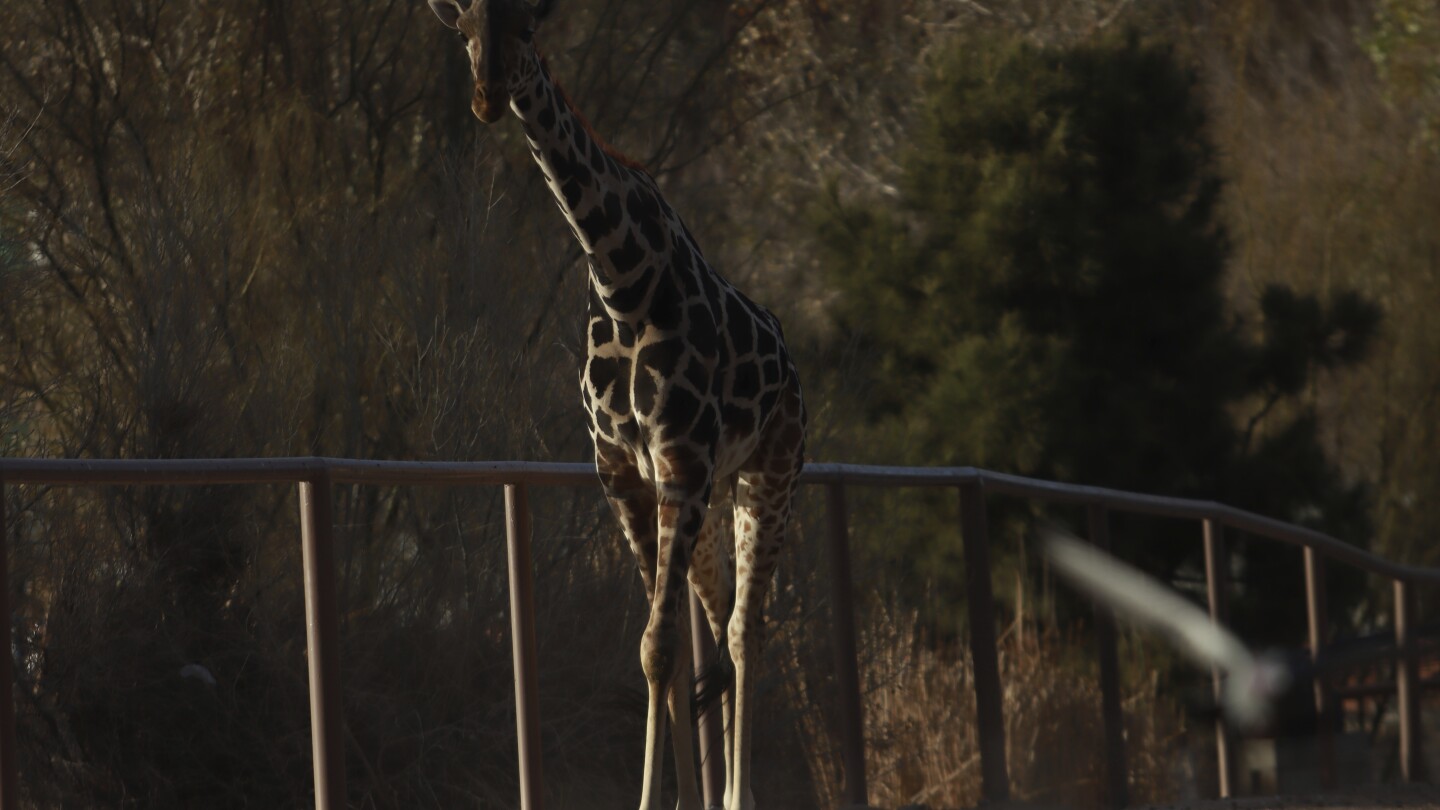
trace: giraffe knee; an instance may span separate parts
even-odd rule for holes
[[[748,659],[747,652],[753,652],[758,649],[760,629],[758,621],[753,621],[745,614],[737,610],[731,615],[729,625],[726,631],[726,642],[729,648],[731,660],[736,668],[742,668]]]
[[[659,628],[649,628],[642,640],[640,653],[642,670],[649,683],[668,683],[675,675],[678,669],[677,645],[672,632],[664,632]]]

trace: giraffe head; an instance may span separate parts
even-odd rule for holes
[[[524,44],[528,43],[536,27],[550,11],[552,0],[539,0],[533,4],[524,0],[470,0],[469,8],[463,8],[460,0],[429,0],[429,5],[444,24],[459,31],[466,41],[475,85],[471,111],[484,123],[492,123],[502,116],[509,102],[507,82],[508,69]]]

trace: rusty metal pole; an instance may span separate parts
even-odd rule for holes
[[[1224,526],[1217,519],[1207,518],[1203,521],[1204,551],[1209,609],[1212,620],[1218,624],[1224,624],[1228,616],[1228,587],[1229,559],[1226,551],[1224,537]],[[1233,757],[1230,730],[1222,712],[1217,717],[1215,730],[1216,738],[1218,789],[1220,798],[1232,797],[1235,785],[1233,778]],[[1223,675],[1218,668],[1212,668],[1212,684],[1217,706],[1221,705],[1223,689]]]
[[[538,695],[538,671],[534,625],[533,570],[531,555],[531,519],[527,489],[524,484],[506,484],[505,491],[512,648],[520,777],[520,810],[539,810],[543,807]]]
[[[1105,755],[1107,778],[1108,807],[1121,808],[1128,806],[1128,770],[1124,739],[1124,729],[1115,621],[1111,613],[1097,605],[1095,609],[1096,635],[1102,703],[1102,720],[1105,738]],[[1102,505],[1090,505],[1087,511],[1090,542],[1100,550],[1108,552],[1111,547],[1108,512]]]
[[[1312,548],[1306,545],[1304,552],[1308,639],[1312,663],[1319,664],[1329,632],[1328,622],[1324,559]],[[1321,787],[1328,790],[1336,787],[1336,757],[1333,721],[1333,704],[1327,676],[1316,665],[1313,686],[1313,696],[1316,715],[1316,735],[1319,759]]]
[[[1010,800],[1002,700],[1003,696],[999,671],[988,533],[982,485],[978,482],[959,485],[963,550],[965,562],[970,639],[977,706],[977,728],[979,736],[982,776],[981,797],[984,802],[1002,802]]]
[[[701,763],[702,797],[705,810],[723,810],[723,794],[725,787],[725,778],[723,748],[723,715],[722,702],[718,700],[707,710],[700,712],[697,719],[698,731],[698,751]],[[702,603],[693,589],[688,588],[690,605],[692,652],[695,673],[701,672],[712,659],[715,643]]]
[[[343,810],[346,806],[346,784],[342,708],[339,672],[339,630],[334,549],[331,475],[327,469],[298,484],[301,519],[303,577],[304,581],[315,803],[317,810]]]
[[[1414,597],[1404,580],[1395,579],[1393,584],[1394,592],[1395,628],[1398,659],[1396,663],[1396,685],[1399,720],[1399,759],[1402,780],[1406,782],[1423,781],[1422,747],[1421,740],[1420,687],[1414,630]]]
[[[860,687],[853,599],[853,580],[850,555],[847,514],[844,484],[826,484],[826,518],[831,566],[830,577],[833,618],[832,631],[836,679],[840,702],[841,742],[845,781],[843,796],[844,806],[850,808],[868,807],[868,789],[866,773],[863,710]]]
[[[8,523],[6,511],[5,484],[4,478],[0,476],[0,619],[4,620],[5,649],[0,656],[0,810],[19,810],[18,795],[18,769],[15,733],[15,710],[11,648],[13,632],[10,620],[8,554]]]

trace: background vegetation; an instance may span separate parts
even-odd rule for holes
[[[715,264],[785,319],[815,413],[812,455],[827,460],[960,464],[1224,500],[1325,529],[1407,563],[1440,564],[1429,535],[1440,522],[1440,323],[1440,8],[1434,0],[671,0],[566,0],[540,36],[558,76],[600,133],[651,167]],[[7,0],[0,17],[0,453],[36,457],[213,457],[315,454],[406,459],[588,458],[574,387],[581,344],[583,269],[514,126],[481,127],[470,117],[464,52],[419,0],[198,0],[92,4]],[[47,489],[8,486],[24,798],[35,807],[304,806],[309,799],[308,739],[294,494],[276,487]],[[512,806],[515,788],[500,520],[492,491],[338,489],[350,789],[356,807]],[[958,806],[978,796],[966,663],[950,632],[960,599],[952,499],[867,494],[854,500],[874,803]],[[635,651],[644,598],[596,494],[553,492],[536,505],[544,743],[551,806],[597,808],[634,803],[643,695]],[[1013,779],[1020,796],[1098,802],[1094,695],[1084,630],[1026,558],[1023,511],[998,514]],[[758,793],[779,807],[834,806],[838,783],[818,505],[806,500],[771,604]],[[1137,798],[1172,795],[1171,753],[1186,743],[1165,663],[1138,646],[1127,681]],[[1239,546],[1240,621],[1270,642],[1298,643],[1298,561]],[[1160,525],[1118,525],[1128,553],[1184,583],[1198,545]],[[1373,627],[1389,603],[1337,580],[1352,630]],[[214,672],[214,687],[178,674],[190,662]]]

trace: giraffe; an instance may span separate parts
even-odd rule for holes
[[[721,709],[725,725],[726,810],[754,810],[750,767],[756,675],[760,659],[763,601],[780,553],[803,460],[806,414],[797,371],[785,348],[780,323],[771,313],[746,297],[706,262],[695,240],[645,170],[607,147],[576,112],[534,47],[533,32],[550,10],[552,0],[474,0],[466,8],[457,0],[428,0],[433,12],[465,39],[475,85],[471,110],[482,123],[495,123],[510,110],[520,121],[531,152],[588,262],[587,358],[579,379],[601,485],[637,560],[650,608],[639,654],[649,689],[641,809],[658,810],[668,710],[681,810],[700,808],[693,757],[687,623],[678,620],[684,581],[691,582],[719,644],[718,677],[701,692],[724,691]],[[722,539],[724,518],[732,517],[734,532]]]

